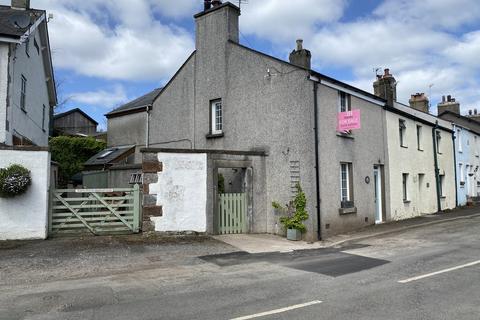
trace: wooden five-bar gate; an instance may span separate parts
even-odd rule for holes
[[[137,233],[140,231],[141,211],[140,190],[138,184],[131,188],[99,189],[58,189],[51,192],[49,224],[49,234],[53,235],[61,233],[76,233],[89,232],[95,235],[99,235],[125,233]]]
[[[246,210],[246,206],[247,202],[245,193],[226,193],[222,194],[219,194],[218,207],[218,230],[219,234],[234,234],[243,233],[247,232]]]

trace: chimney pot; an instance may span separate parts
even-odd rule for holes
[[[303,40],[301,39],[297,39],[299,40],[296,40],[297,47],[297,51],[299,51],[303,50]]]
[[[447,95],[447,101],[450,102],[451,102],[451,95]]]
[[[442,97],[442,102],[446,102],[445,101],[446,98],[444,94]]]
[[[14,9],[25,10],[30,9],[30,0],[11,0],[11,7]]]
[[[468,112],[471,117],[472,114],[472,110],[469,110]]]
[[[477,109],[474,109],[474,114],[477,115]]]
[[[389,76],[390,75],[389,70],[389,68],[385,68],[387,69],[384,69],[384,76]]]
[[[204,3],[204,11],[206,11],[210,9],[212,4],[212,1],[210,0],[205,0]]]
[[[212,3],[213,7],[216,7],[222,4],[222,1],[220,0],[213,0]]]

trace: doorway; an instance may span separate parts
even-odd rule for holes
[[[383,177],[382,179],[383,173],[383,167],[381,166],[374,166],[374,190],[375,198],[374,196],[375,206],[375,224],[379,224],[384,222],[383,201]]]

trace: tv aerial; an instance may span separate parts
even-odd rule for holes
[[[9,21],[15,28],[19,29],[23,29],[28,27],[31,23],[31,18],[29,14],[14,14],[16,15],[12,15],[9,19]]]
[[[238,0],[238,7],[241,9],[242,4],[248,4],[248,0]]]

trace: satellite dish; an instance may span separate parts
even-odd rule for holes
[[[23,29],[27,27],[31,24],[31,18],[29,14],[14,14],[16,15],[12,15],[9,19],[10,23],[16,28],[21,29]]]

